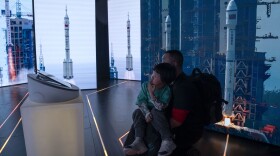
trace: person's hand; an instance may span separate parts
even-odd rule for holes
[[[146,114],[145,118],[147,123],[151,122],[152,120],[152,114],[150,112]]]
[[[153,99],[154,97],[155,85],[154,85],[149,82],[148,85],[148,90],[151,98]]]

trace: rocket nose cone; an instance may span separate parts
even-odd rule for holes
[[[228,11],[233,10],[237,10],[237,8],[236,4],[234,0],[230,0],[229,4],[228,5],[226,10]]]
[[[165,22],[168,23],[172,22],[171,21],[171,19],[169,15],[167,15]]]

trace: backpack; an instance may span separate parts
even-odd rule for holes
[[[205,125],[213,124],[218,122],[222,120],[223,118],[222,109],[223,103],[227,104],[228,102],[223,99],[222,96],[222,91],[220,83],[218,79],[212,74],[206,73],[202,73],[200,69],[198,68],[194,68],[191,75],[191,80],[193,84],[197,87],[200,99],[202,100],[198,103],[200,103],[202,108],[203,108],[205,116],[204,117]]]

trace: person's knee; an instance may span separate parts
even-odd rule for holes
[[[157,113],[157,111],[154,107],[153,109],[152,107],[151,112],[153,114]]]
[[[152,114],[157,114],[164,115],[164,111],[160,111],[155,108],[152,108],[151,111]]]
[[[166,117],[165,112],[164,111],[160,111],[154,108],[151,110],[151,113],[154,119],[156,116],[156,118],[165,119]]]

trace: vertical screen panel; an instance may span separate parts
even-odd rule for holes
[[[4,0],[0,2],[1,15],[0,16],[0,29],[1,27],[0,36],[0,87],[23,83],[27,83],[27,73],[34,73],[34,61],[33,63],[34,56],[33,39],[34,39],[32,7],[32,0],[28,0],[18,3],[15,0],[5,1]]]
[[[109,30],[110,68],[110,78],[114,79],[140,80],[141,79],[140,42],[140,0],[122,0],[118,1],[112,0],[108,0],[108,12]]]
[[[34,1],[35,23],[36,48],[37,64],[38,70],[44,70],[48,73],[53,75],[58,78],[76,85],[81,89],[89,89],[96,88],[96,68],[95,23],[95,1],[91,0],[82,1],[68,0],[57,1],[53,0],[49,1],[39,0]]]

